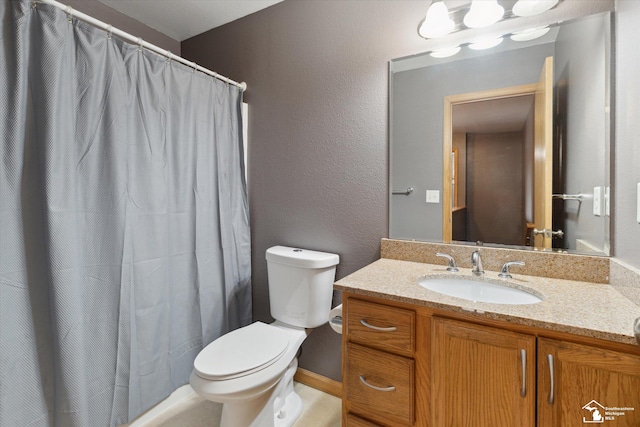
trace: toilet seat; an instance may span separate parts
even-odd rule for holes
[[[208,345],[199,353],[194,362],[195,373],[202,378],[212,380],[226,380],[246,376],[266,368],[281,358],[288,348],[290,336],[282,329],[258,321],[252,324],[225,334]]]

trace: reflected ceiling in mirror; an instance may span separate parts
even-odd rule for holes
[[[547,238],[549,248],[595,254],[608,255],[610,221],[606,210],[605,195],[610,182],[609,150],[610,142],[610,74],[611,14],[606,12],[556,24],[542,38],[518,43],[507,38],[498,48],[484,51],[473,51],[464,47],[456,57],[437,59],[425,53],[390,61],[390,119],[389,238],[434,241],[449,241],[445,235],[447,206],[443,205],[445,185],[453,192],[455,183],[466,198],[457,203],[448,197],[451,208],[468,208],[462,218],[453,218],[467,231],[465,241],[514,245],[523,247],[532,246],[534,229],[543,238]],[[443,145],[445,138],[445,99],[452,96],[536,84],[546,57],[553,57],[553,99],[552,188],[547,196],[552,207],[552,225],[537,229],[532,213],[533,166],[526,159],[535,157],[537,152],[515,141],[498,148],[506,133],[519,131],[503,122],[502,129],[490,129],[482,116],[495,122],[508,121],[506,112],[480,106],[481,114],[473,114],[473,105],[456,105],[451,120],[456,127],[453,132],[463,135],[463,143],[447,157],[458,162],[445,165]],[[516,214],[522,240],[509,243],[491,233],[467,233],[481,221],[468,213],[473,202],[490,217],[483,220],[490,224],[499,215],[490,216],[514,200],[518,198],[520,205],[510,207]],[[534,116],[531,100],[505,107],[511,113],[518,111],[521,117]],[[498,170],[502,175],[481,182],[482,194],[476,191],[471,173],[486,175]],[[485,146],[484,156],[492,161],[484,164],[469,153]],[[581,201],[552,198],[552,194],[561,195],[582,194]],[[520,180],[521,193],[515,195],[511,180]],[[599,190],[601,205],[594,205],[594,196]],[[514,150],[523,152],[522,156],[506,156]],[[502,99],[500,103],[510,103],[516,100]],[[504,224],[492,224],[498,231]],[[459,177],[462,173],[467,179],[465,184]],[[407,188],[414,188],[413,192],[405,195]],[[455,171],[459,182],[452,182]],[[515,175],[503,174],[511,170]]]

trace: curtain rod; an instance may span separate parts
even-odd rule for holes
[[[214,77],[227,83],[232,84],[238,87],[244,92],[247,88],[247,84],[244,82],[239,83],[206,68],[200,66],[194,62],[190,62],[185,59],[159,47],[114,27],[99,20],[74,9],[55,0],[34,0],[32,4],[40,3],[53,6],[64,11],[69,15],[104,30],[109,34],[115,35],[122,39],[136,44],[160,55],[184,64],[194,69],[194,71],[199,71]]]

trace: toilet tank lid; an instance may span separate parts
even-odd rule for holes
[[[266,260],[269,262],[303,268],[325,268],[334,266],[339,263],[339,256],[335,254],[310,250],[283,246],[274,246],[266,250]]]

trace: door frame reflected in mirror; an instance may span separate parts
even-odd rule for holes
[[[443,159],[442,163],[443,169],[442,182],[447,183],[452,181],[451,159],[450,154],[453,149],[453,108],[458,105],[530,95],[535,94],[537,84],[527,84],[518,86],[468,93],[446,96],[443,102]],[[451,186],[447,185],[443,185],[442,204],[442,216],[443,220],[442,224],[443,238],[443,243],[451,243],[453,234],[452,210],[453,202],[451,192]]]
[[[529,196],[533,201],[533,220],[535,229],[542,230],[550,230],[552,225],[551,217],[552,189],[552,164],[553,114],[552,110],[553,94],[553,57],[547,57],[543,65],[539,80],[535,83],[474,92],[445,96],[443,103],[443,183],[451,183],[451,185],[443,185],[442,212],[443,223],[442,228],[443,242],[448,243],[453,242],[453,211],[458,205],[453,197],[454,185],[459,184],[453,175],[452,164],[454,125],[454,106],[526,96],[534,96],[534,152],[531,156],[533,163],[534,185],[533,192]],[[550,248],[552,234],[537,233],[531,236],[532,246],[539,248]],[[530,227],[523,227],[523,239]],[[522,220],[523,224],[530,222]]]

